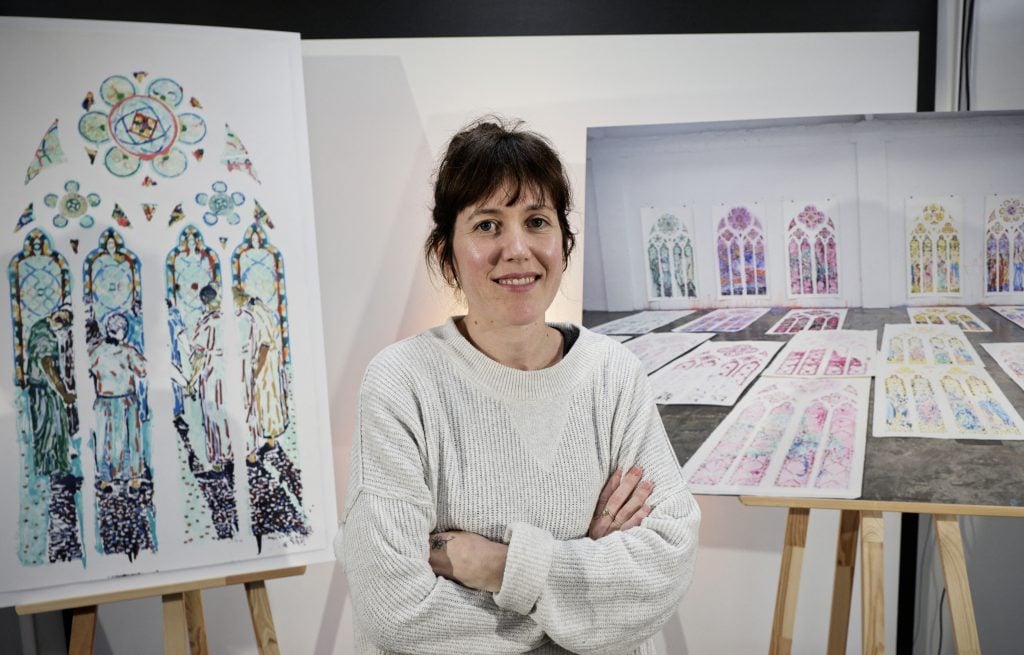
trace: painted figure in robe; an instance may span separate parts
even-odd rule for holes
[[[60,475],[70,471],[70,440],[72,420],[69,411],[75,401],[75,395],[68,387],[61,372],[61,334],[68,329],[72,321],[72,312],[66,309],[60,309],[36,322],[31,328],[27,343],[26,374],[32,432],[35,470],[38,475]]]
[[[197,323],[192,336],[190,364],[191,372],[187,387],[188,394],[199,399],[202,414],[207,460],[214,471],[223,470],[225,462],[233,458],[230,431],[224,406],[224,381],[223,340],[219,294],[216,288],[207,284],[200,290],[199,297],[205,311]]]

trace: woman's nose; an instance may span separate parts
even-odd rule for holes
[[[503,235],[502,248],[502,254],[505,259],[512,260],[516,260],[528,257],[530,252],[527,236],[522,228],[518,227],[514,227],[510,229],[507,229]]]

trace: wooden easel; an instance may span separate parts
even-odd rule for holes
[[[265,584],[265,580],[302,575],[306,569],[305,565],[250,574],[221,577],[115,593],[79,597],[43,603],[16,606],[17,615],[29,615],[44,612],[69,609],[74,610],[68,655],[92,655],[98,606],[102,604],[158,596],[162,597],[164,654],[171,655],[208,655],[208,650],[201,594],[204,589],[244,584],[258,650],[261,655],[279,655],[279,650],[275,628]]]

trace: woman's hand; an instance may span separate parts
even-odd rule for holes
[[[501,543],[493,542],[478,534],[460,531],[449,531],[431,534],[429,538],[429,562],[435,574],[452,580],[466,587],[483,591],[498,592],[502,584],[507,554],[507,546]]]
[[[588,533],[589,538],[598,539],[614,531],[625,531],[640,524],[650,513],[653,509],[645,502],[653,491],[654,485],[651,481],[641,481],[643,473],[639,467],[634,466],[623,477],[621,469],[616,469],[608,480],[600,495]]]

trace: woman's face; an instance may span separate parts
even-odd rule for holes
[[[545,313],[559,287],[563,268],[561,231],[555,209],[524,189],[515,205],[507,206],[509,194],[505,186],[490,197],[461,211],[456,218],[452,244],[458,280],[467,301],[469,318],[485,327],[523,326],[543,321]]]

